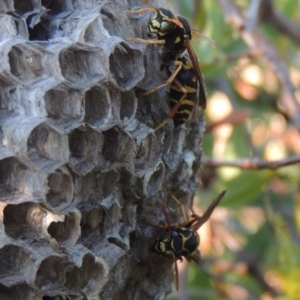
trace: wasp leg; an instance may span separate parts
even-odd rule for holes
[[[192,213],[191,217],[194,219],[194,218],[198,218],[200,217],[195,211],[193,207],[194,205],[194,194],[193,192],[193,196],[190,200],[190,203],[189,208]]]
[[[149,7],[145,8],[144,8],[136,10],[126,10],[126,13],[129,14],[142,14],[150,11],[154,11]]]
[[[171,238],[171,229],[175,228],[179,226],[179,224],[171,224],[168,214],[166,210],[166,207],[161,203],[160,202],[160,207],[163,213],[166,220],[167,225],[162,225],[154,223],[151,221],[147,219],[145,219],[145,223],[146,222],[151,226],[157,228],[163,229],[166,230],[170,230],[170,240]]]
[[[176,202],[180,209],[182,216],[184,220],[184,224],[187,223],[187,218],[185,212],[184,206],[172,193],[168,188],[167,191],[170,197]],[[181,227],[180,225],[182,224],[179,224],[179,227]]]
[[[145,8],[144,8],[136,10],[131,10],[125,11],[128,13],[139,13],[137,14],[144,13],[149,11],[153,11],[156,12],[157,10],[146,0],[140,0],[149,7]]]
[[[155,131],[157,131],[167,124],[171,119],[173,119],[180,106],[181,106],[183,101],[186,99],[187,95],[187,91],[180,82],[176,79],[174,79],[173,82],[178,88],[182,91],[183,95],[179,101],[176,104],[169,112],[168,114],[168,118],[155,128]]]
[[[145,219],[146,222],[153,227],[160,228],[160,229],[169,230],[177,226],[171,225],[169,217],[165,207],[162,203],[160,203],[160,207],[163,213],[166,220],[167,225],[162,225],[156,224],[147,219]],[[170,241],[171,239],[171,230],[170,232]]]
[[[151,221],[147,219],[144,219],[144,221],[150,225],[150,226],[161,229],[166,230],[170,229],[169,228],[169,226],[167,225],[162,225],[154,223]]]
[[[126,38],[126,41],[131,42],[143,44],[150,45],[163,45],[165,44],[165,40],[148,39],[134,38]]]
[[[143,96],[147,96],[153,93],[166,86],[170,86],[172,84],[180,70],[182,69],[183,63],[180,61],[173,61],[173,62],[169,64],[165,64],[165,65],[172,66],[177,66],[176,70],[175,70],[165,83],[156,87],[153,88],[146,92],[142,93]]]

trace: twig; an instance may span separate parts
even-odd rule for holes
[[[249,28],[253,28],[257,25],[258,21],[259,14],[259,10],[261,6],[261,0],[252,0],[249,8],[248,15],[248,26]]]
[[[288,116],[294,121],[299,132],[300,130],[300,108],[295,95],[295,88],[290,78],[288,70],[285,64],[282,60],[272,44],[271,44],[257,27],[251,28],[248,27],[248,20],[240,13],[235,5],[229,0],[218,0],[219,3],[228,21],[240,32],[242,37],[252,50],[256,49],[260,52],[262,57],[271,70],[277,75],[282,87],[282,95],[284,108]]]
[[[269,22],[272,26],[282,33],[288,36],[295,42],[299,44],[300,44],[300,28],[291,22],[281,14],[280,14],[275,10],[273,6],[273,2],[269,0],[263,0],[261,1],[260,12],[260,17],[261,21],[265,21]]]
[[[273,296],[278,296],[279,294],[280,293],[267,282],[260,266],[258,262],[252,257],[250,253],[248,253],[245,251],[241,251],[238,255],[239,260],[243,262],[247,265],[248,270],[248,274],[254,278],[262,288],[265,291],[269,293]]]
[[[259,53],[255,50],[249,50],[247,51],[241,51],[228,54],[217,58],[212,61],[211,64],[224,63],[225,63],[240,59],[241,58],[249,58],[249,59],[257,57]]]
[[[293,156],[288,158],[280,160],[271,161],[267,161],[262,159],[257,158],[249,159],[248,158],[244,159],[229,160],[204,157],[203,162],[203,166],[210,167],[218,168],[221,167],[234,167],[239,168],[245,170],[256,170],[267,169],[274,170],[283,167],[295,164],[300,163],[300,156]]]
[[[234,111],[230,113],[225,117],[217,121],[211,122],[206,125],[206,132],[212,131],[213,130],[217,127],[225,124],[238,125],[244,123],[246,119],[250,117],[250,112],[246,110],[237,110],[239,111]]]

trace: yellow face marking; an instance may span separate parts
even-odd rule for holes
[[[152,27],[151,25],[152,28],[153,26],[156,30],[156,28],[160,28],[161,24],[156,20],[154,18],[151,22]]]

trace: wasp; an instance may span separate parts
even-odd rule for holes
[[[169,77],[166,83],[153,88],[147,92],[143,93],[144,96],[149,95],[166,86],[170,86],[171,110],[168,115],[168,119],[154,129],[157,130],[164,126],[169,120],[174,118],[175,127],[182,125],[191,113],[197,100],[200,106],[204,109],[206,108],[206,98],[204,82],[197,57],[190,43],[193,34],[199,33],[191,29],[187,20],[180,16],[176,16],[169,10],[162,8],[156,8],[150,4],[145,0],[141,0],[149,7],[135,11],[127,11],[130,13],[143,13],[150,10],[152,13],[149,20],[147,34],[151,38],[147,40],[136,38],[127,38],[128,41],[147,44],[159,44],[164,46],[166,52],[161,69],[166,69]],[[177,67],[174,72],[169,71],[171,66]]]
[[[192,260],[199,264],[200,262],[200,252],[198,248],[200,243],[200,238],[197,231],[202,225],[208,221],[212,213],[223,197],[225,195],[226,191],[221,192],[213,201],[202,216],[197,215],[192,208],[192,200],[191,202],[190,209],[192,213],[191,220],[188,221],[185,214],[182,203],[169,191],[170,196],[176,201],[179,206],[184,219],[184,223],[171,224],[166,208],[161,202],[160,207],[164,216],[166,221],[166,225],[155,224],[146,218],[147,223],[152,226],[164,230],[164,233],[157,238],[150,250],[155,253],[160,255],[168,259],[174,260],[175,266],[176,289],[178,290],[179,285],[178,280],[178,273],[177,260],[183,261],[183,257],[189,262]]]

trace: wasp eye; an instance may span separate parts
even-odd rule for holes
[[[161,21],[160,27],[160,31],[166,33],[170,33],[175,29],[176,25],[168,21],[163,21],[162,23]]]
[[[177,237],[179,234],[175,231],[171,231],[172,238],[173,237]]]

